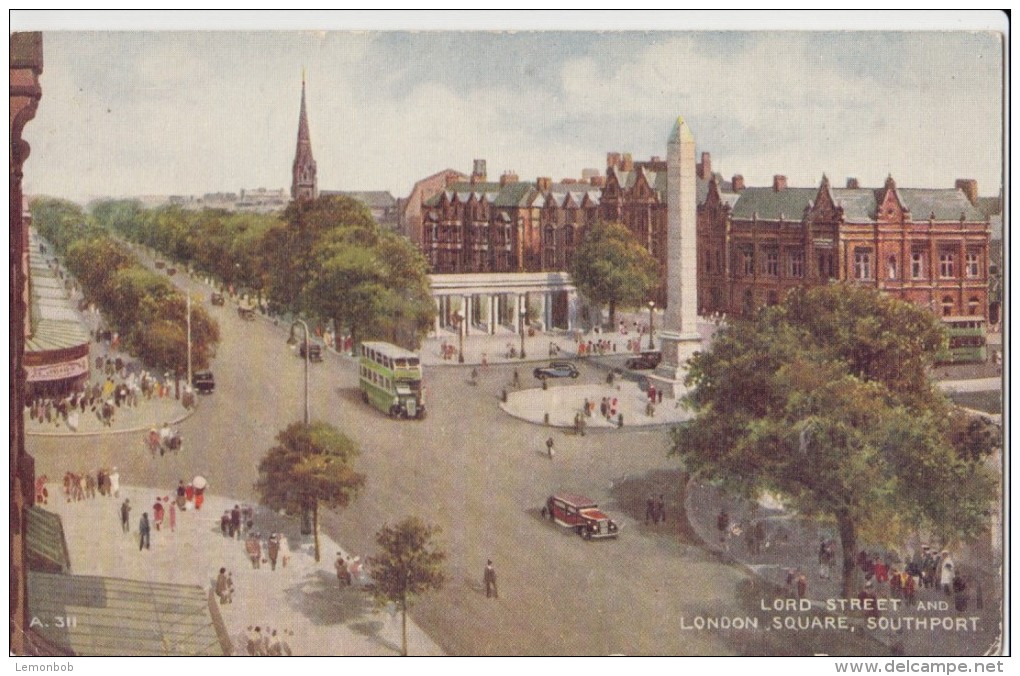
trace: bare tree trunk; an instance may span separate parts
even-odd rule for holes
[[[616,300],[610,300],[609,305],[609,326],[613,328],[616,324],[615,322],[616,310]],[[601,313],[599,319],[599,324],[601,327]]]
[[[852,519],[847,512],[836,513],[836,517],[840,535],[843,558],[843,578],[842,593],[844,598],[852,598],[854,591],[854,586],[856,559],[856,530]]]

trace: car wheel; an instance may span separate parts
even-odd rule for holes
[[[578,377],[579,373],[576,371],[575,371],[571,373],[570,377],[574,379],[575,379]]]
[[[583,538],[588,541],[592,540],[592,536],[589,531],[585,530],[583,533]]]

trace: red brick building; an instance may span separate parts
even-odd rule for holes
[[[891,176],[880,189],[860,188],[852,178],[845,188],[832,188],[825,176],[818,188],[788,188],[784,176],[776,176],[771,187],[741,188],[729,193],[713,181],[698,214],[699,304],[702,313],[744,314],[761,305],[779,303],[789,289],[840,280],[868,285],[929,308],[943,316],[988,316],[989,220],[976,206],[977,188],[975,181],[961,180],[954,189],[898,188]]]
[[[561,271],[569,268],[572,253],[580,241],[585,226],[599,218],[601,181],[571,180],[555,183],[545,176],[533,182],[520,181],[517,175],[509,172],[503,174],[498,182],[487,181],[484,161],[476,161],[471,180],[451,182],[440,192],[425,202],[422,208],[422,248],[434,273],[541,272]]]

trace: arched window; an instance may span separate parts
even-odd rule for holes
[[[897,261],[896,256],[889,256],[887,264],[887,275],[889,280],[893,280],[897,279]]]

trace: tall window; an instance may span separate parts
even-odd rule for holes
[[[968,313],[973,316],[978,314],[978,308],[980,304],[979,297],[974,296],[969,299],[968,304]]]
[[[897,260],[895,256],[889,256],[887,263],[887,277],[889,280],[893,280],[897,279]]]
[[[966,274],[968,278],[976,278],[980,276],[980,257],[978,253],[974,252],[968,252],[966,258]]]
[[[792,250],[789,254],[789,273],[791,277],[800,278],[804,277],[804,252],[798,249],[796,250]]]
[[[912,279],[923,279],[925,276],[925,264],[924,253],[920,251],[914,251],[911,255],[911,275]]]
[[[859,247],[854,250],[854,275],[856,279],[865,280],[869,280],[873,279],[872,268],[872,249],[868,248]]]
[[[950,252],[946,251],[939,254],[939,266],[940,276],[946,278],[950,278],[955,276],[955,255]]]
[[[818,264],[818,273],[820,278],[825,279],[835,277],[834,260],[833,253],[830,251],[820,251],[817,256]]]
[[[772,249],[766,250],[765,259],[765,274],[771,276],[778,276],[779,272],[779,254],[778,250]]]
[[[748,246],[742,249],[743,274],[746,276],[752,276],[754,273],[754,261],[753,248]]]

